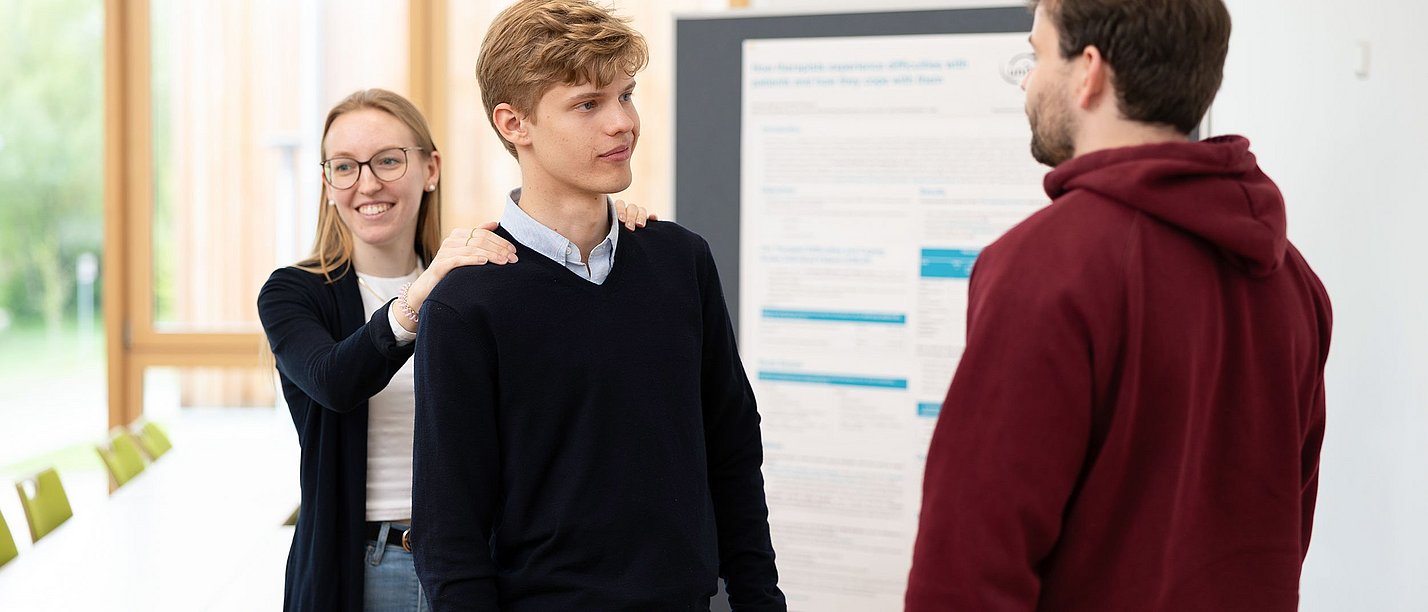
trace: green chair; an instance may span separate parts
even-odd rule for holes
[[[300,505],[295,508],[289,517],[284,521],[283,526],[295,526],[297,522],[300,510]]]
[[[155,460],[171,449],[172,445],[167,435],[161,427],[155,423],[146,421],[141,424],[130,425],[143,450],[151,460]]]
[[[116,428],[111,431],[108,445],[96,445],[96,450],[108,469],[114,484],[115,488],[122,486],[144,470],[145,462],[138,445],[130,434],[122,428]]]
[[[2,514],[0,514],[0,567],[2,567],[7,563],[18,555],[18,550],[10,530]]]
[[[62,524],[72,516],[72,510],[58,473],[53,467],[39,473],[32,478],[19,481],[15,484],[28,521],[32,540],[36,542]],[[33,492],[26,492],[27,485]]]

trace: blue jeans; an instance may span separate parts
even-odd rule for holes
[[[388,530],[404,531],[408,526],[394,523],[384,523],[378,540],[369,540],[366,547],[364,581],[364,611],[369,612],[429,612],[430,608],[415,572],[412,553],[399,547],[387,545],[386,537]]]

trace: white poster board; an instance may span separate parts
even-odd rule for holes
[[[936,416],[964,344],[967,281],[974,259],[983,247],[1048,201],[1040,186],[1045,169],[1032,161],[1020,79],[1031,62],[1025,34],[965,34],[745,40],[743,46],[739,311],[741,351],[763,415],[766,488],[782,586],[793,610],[830,611],[900,610],[916,530],[925,455]]]

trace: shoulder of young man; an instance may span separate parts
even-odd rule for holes
[[[483,265],[462,266],[451,269],[433,289],[427,299],[434,300],[454,307],[477,302],[481,297],[519,284],[523,279],[529,279],[529,273],[537,271],[537,264],[525,262],[524,258],[519,262],[501,265],[488,263]]]
[[[1050,252],[1065,249],[1082,251],[1109,249],[1120,253],[1124,247],[1123,241],[1143,213],[1092,192],[1076,191],[1058,198],[1049,205],[1037,211],[1009,230],[992,244],[1002,249],[1010,248],[1009,244],[1019,244],[1025,251],[1040,252],[1039,247],[1047,247]]]
[[[1073,292],[1098,291],[1105,288],[1104,282],[1087,284],[1087,278],[1116,278],[1125,272],[1125,252],[1141,213],[1096,195],[1084,192],[1078,192],[1060,198],[1015,226],[985,248],[974,263],[974,278],[981,271],[982,285],[993,278],[1001,277],[1005,283],[1030,291],[1044,292],[1068,291]]]
[[[651,221],[645,227],[632,231],[623,229],[620,239],[622,247],[626,241],[637,242],[642,248],[664,255],[679,253],[688,253],[696,256],[708,250],[707,242],[701,235],[672,221]]]

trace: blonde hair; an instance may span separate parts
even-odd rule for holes
[[[482,44],[476,70],[487,117],[495,130],[493,111],[501,103],[510,104],[518,113],[531,113],[540,97],[555,84],[576,85],[589,82],[602,89],[621,75],[632,76],[644,68],[648,61],[648,49],[644,37],[628,25],[628,19],[619,17],[589,0],[519,0],[500,13],[493,22]],[[502,142],[510,154],[517,156],[516,146],[502,138]]]
[[[335,105],[329,112],[325,121],[320,152],[322,159],[327,159],[325,140],[332,124],[341,114],[362,109],[374,109],[387,113],[402,122],[412,133],[426,160],[437,150],[425,119],[413,103],[396,93],[382,89],[373,88],[354,92]],[[330,273],[345,268],[350,262],[354,246],[351,232],[341,220],[334,206],[326,205],[329,186],[324,183],[319,203],[318,227],[312,254],[296,264],[297,268],[316,274],[322,274],[330,284],[336,280]],[[417,222],[417,228],[413,249],[426,262],[431,262],[441,244],[440,199],[441,189],[438,183],[433,191],[423,191]]]

